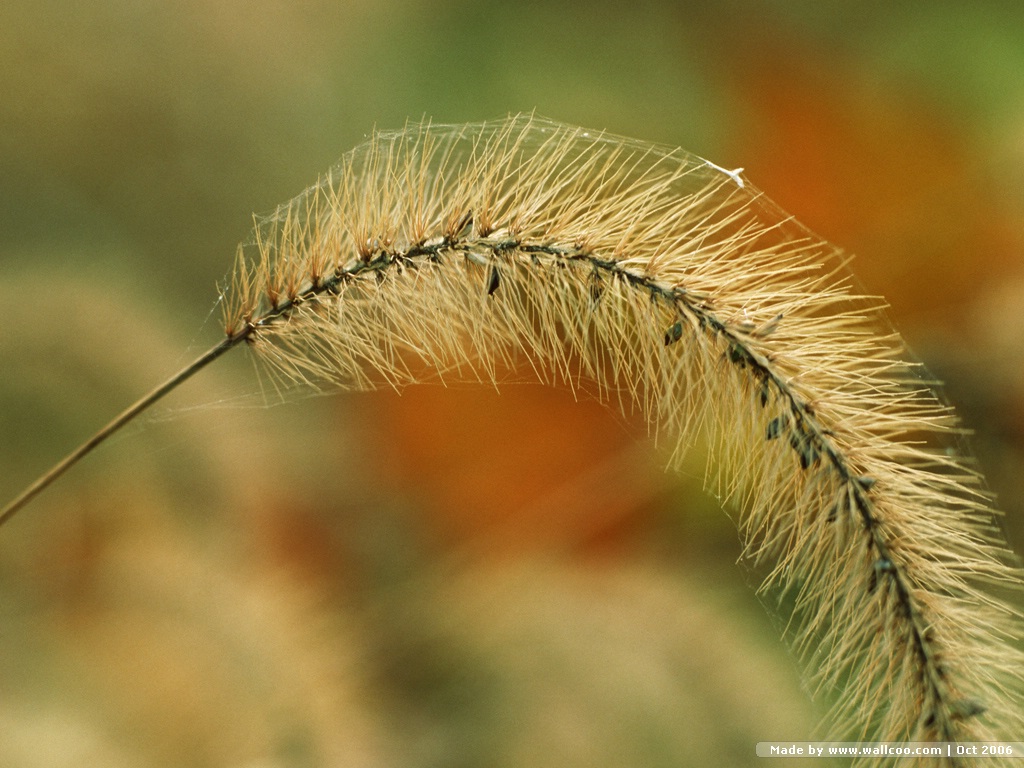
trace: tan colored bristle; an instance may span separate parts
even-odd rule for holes
[[[942,448],[960,429],[879,313],[880,302],[852,290],[843,254],[782,213],[740,174],[683,152],[523,115],[493,122],[468,125],[413,124],[400,131],[375,133],[314,186],[257,223],[254,238],[241,250],[225,305],[226,339],[170,387],[243,340],[269,371],[291,383],[356,388],[411,385],[425,379],[491,381],[510,369],[532,370],[544,382],[590,389],[611,405],[642,412],[676,464],[698,438],[711,445],[708,486],[723,502],[735,506],[747,558],[769,572],[765,584],[787,605],[789,641],[805,661],[810,688],[834,702],[827,737],[887,741],[987,741],[1021,734],[1019,613],[995,593],[1021,584],[1020,573],[998,531],[989,499],[968,460]],[[110,426],[111,432],[167,391],[166,385]]]
[[[909,439],[956,433],[954,415],[931,392],[878,311],[879,302],[852,292],[841,253],[785,216],[738,174],[682,152],[526,116],[476,125],[412,125],[400,132],[376,134],[317,184],[261,222],[250,260],[240,266],[227,317],[229,330],[250,323],[252,349],[273,371],[298,381],[358,388],[409,385],[427,378],[486,380],[511,367],[534,369],[543,381],[593,389],[605,400],[644,413],[677,462],[701,435],[714,446],[709,486],[722,499],[737,506],[747,557],[770,570],[766,586],[794,594],[791,642],[806,660],[812,689],[828,691],[835,701],[830,732],[882,740],[944,741],[992,739],[994,726],[1018,722],[1017,709],[996,680],[1014,678],[1018,657],[1005,641],[1016,633],[1014,611],[990,599],[980,582],[1016,583],[1020,578],[999,538],[979,479],[963,460]],[[326,264],[318,289],[307,288],[287,309],[260,287],[304,280],[313,265]],[[961,702],[978,700],[989,709],[966,716]],[[976,664],[979,652],[993,665]]]

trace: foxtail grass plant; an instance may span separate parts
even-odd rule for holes
[[[229,349],[244,345],[283,386],[400,387],[428,379],[493,382],[506,370],[532,370],[543,382],[589,390],[609,404],[641,412],[678,467],[689,447],[700,439],[709,445],[708,489],[735,509],[747,560],[768,572],[763,587],[777,596],[791,644],[804,661],[810,689],[832,703],[827,738],[890,741],[987,741],[1021,736],[1019,613],[1005,597],[1021,578],[971,461],[948,447],[961,429],[881,315],[880,302],[855,291],[842,254],[778,209],[741,175],[684,152],[526,116],[476,125],[409,125],[402,131],[376,133],[305,192],[258,221],[251,241],[240,248],[230,285],[223,292],[225,336],[215,347],[125,411],[0,512],[2,522],[119,428]]]

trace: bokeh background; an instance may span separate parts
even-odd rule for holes
[[[732,522],[701,489],[701,463],[675,477],[636,424],[567,393],[524,384],[493,389],[465,386],[312,398],[261,408],[259,381],[244,351],[218,363],[48,491],[0,532],[0,765],[286,768],[311,766],[752,766],[756,740],[807,739],[816,717],[772,620],[748,587]],[[521,110],[686,148],[748,177],[809,227],[855,254],[854,269],[867,291],[887,297],[891,318],[961,411],[1018,552],[1024,525],[1024,6],[1017,2],[821,3],[810,0],[631,3],[267,0],[7,0],[0,9],[0,494],[5,500],[122,407],[218,339],[217,290],[252,217],[297,193],[371,130],[427,116],[442,122],[477,121]]]

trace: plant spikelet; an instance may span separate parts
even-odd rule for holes
[[[683,152],[593,132],[530,116],[474,125],[409,125],[402,131],[377,133],[310,189],[258,223],[256,237],[238,263],[226,316],[228,338],[244,336],[267,366],[291,380],[356,388],[408,385],[430,378],[492,382],[505,370],[526,367],[547,383],[590,388],[607,402],[641,411],[678,462],[695,439],[712,445],[708,485],[722,500],[735,505],[748,559],[768,570],[766,583],[792,611],[787,633],[806,664],[810,687],[834,701],[829,734],[883,741],[982,741],[1011,733],[1019,725],[1017,615],[991,591],[1020,583],[977,475],[963,459],[938,447],[958,429],[952,412],[935,397],[880,316],[877,302],[853,293],[840,252],[787,217],[739,175]]]
[[[697,440],[709,446],[707,487],[735,510],[746,559],[766,574],[763,588],[777,597],[789,641],[805,664],[808,687],[832,704],[825,737],[831,740],[955,742],[1019,738],[1022,730],[1020,615],[1009,599],[1022,580],[983,485],[968,459],[949,448],[961,430],[881,315],[879,301],[855,292],[841,253],[779,210],[741,175],[684,152],[525,116],[467,125],[410,124],[402,131],[376,133],[305,192],[258,221],[252,241],[242,246],[224,304],[226,338],[217,346],[136,403],[0,511],[1,524],[96,445],[222,353],[245,342],[282,386],[400,387],[428,380],[496,382],[510,371],[533,371],[541,382],[587,390],[612,405],[642,414],[676,466]],[[969,758],[954,756],[921,764],[967,765]],[[859,765],[885,762],[868,756]]]

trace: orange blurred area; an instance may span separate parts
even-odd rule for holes
[[[982,297],[1003,279],[1020,273],[1024,240],[1017,211],[1006,208],[1001,192],[982,174],[974,148],[957,123],[941,106],[905,89],[891,87],[874,90],[861,83],[849,89],[837,88],[827,55],[811,52],[799,58],[779,56],[777,51],[762,51],[754,75],[737,84],[747,111],[737,153],[758,169],[757,183],[787,211],[799,211],[800,221],[857,256],[851,265],[865,289],[884,295],[901,327],[918,335],[957,334],[973,319],[972,297]]]
[[[484,386],[447,388],[432,386],[408,389],[399,396],[389,392],[373,394],[365,407],[377,414],[369,447],[396,486],[423,499],[430,521],[441,538],[493,548],[497,554],[514,555],[552,549],[570,552],[606,548],[649,524],[650,506],[668,484],[664,472],[656,472],[652,456],[636,447],[641,430],[628,428],[602,405],[590,399],[576,400],[571,393],[534,385],[510,385],[497,390]]]

